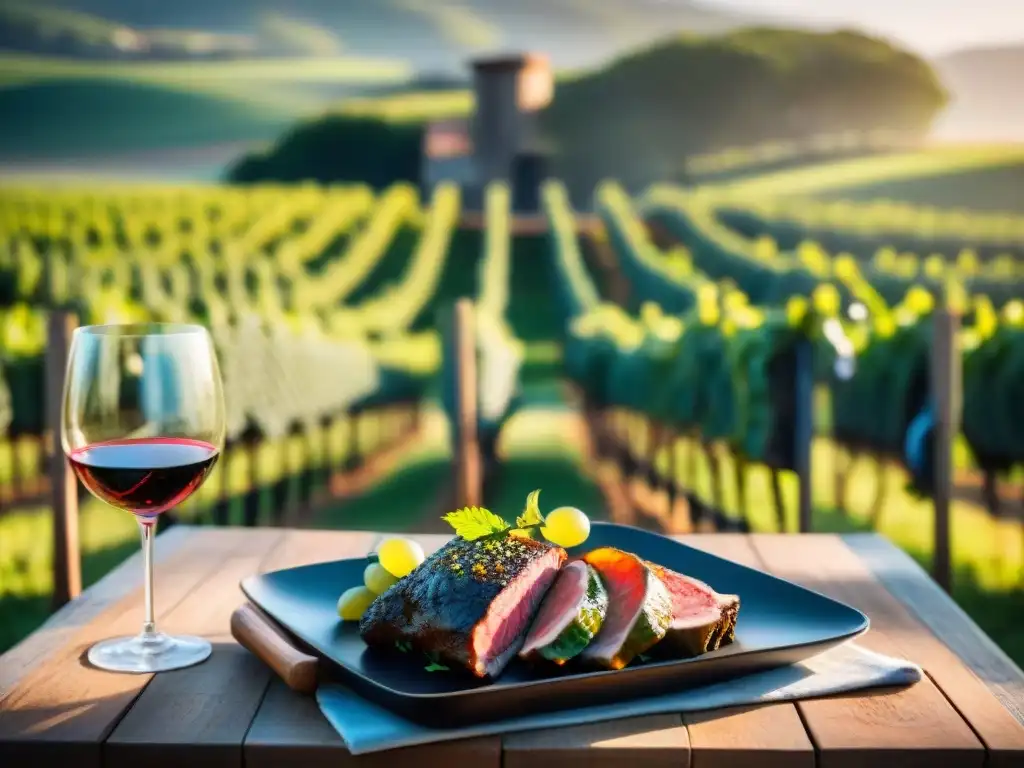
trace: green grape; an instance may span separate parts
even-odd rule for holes
[[[378,550],[378,558],[380,565],[396,578],[401,578],[407,575],[424,561],[425,555],[420,545],[412,540],[400,538],[393,538],[383,542]]]
[[[585,513],[578,509],[570,507],[559,507],[547,514],[541,532],[550,542],[563,547],[572,547],[581,544],[588,538],[590,531],[590,522]]]
[[[368,564],[364,572],[364,583],[367,589],[377,595],[382,594],[399,580],[389,572],[378,562]]]
[[[376,595],[364,586],[360,585],[346,590],[340,597],[338,603],[338,614],[343,620],[358,621],[366,610],[375,599]]]

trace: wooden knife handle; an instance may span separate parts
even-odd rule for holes
[[[269,666],[292,690],[307,694],[315,692],[317,684],[318,660],[295,647],[284,633],[251,604],[246,603],[235,610],[231,617],[230,625],[232,634],[239,643]]]

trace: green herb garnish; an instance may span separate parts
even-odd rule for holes
[[[491,511],[481,507],[467,507],[444,515],[442,519],[449,523],[454,529],[457,535],[468,541],[472,541],[485,537],[508,532],[527,537],[535,537],[546,522],[539,509],[539,488],[528,495],[523,511],[516,519],[515,527]]]
[[[450,668],[440,663],[436,655],[427,653],[425,655],[429,663],[424,668],[426,672],[449,671]]]
[[[527,529],[543,525],[545,521],[540,511],[539,504],[539,500],[540,488],[529,494],[522,514],[517,517],[516,524],[519,529]]]
[[[468,507],[446,514],[442,519],[449,523],[454,529],[457,535],[468,541],[472,541],[487,536],[507,531],[511,528],[510,524],[487,509],[480,507]]]

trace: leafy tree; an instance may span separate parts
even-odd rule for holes
[[[328,115],[312,122],[301,124],[286,135],[269,153],[245,155],[228,173],[230,181],[241,183],[273,181],[363,182],[379,190],[400,181],[415,183],[419,182],[423,124],[341,115]]]
[[[923,135],[948,96],[926,61],[882,41],[853,31],[824,34],[768,28],[751,28],[716,37],[677,36],[614,62],[606,68],[557,86],[555,99],[542,116],[543,128],[558,149],[556,173],[569,181],[575,191],[590,190],[601,178],[613,176],[633,187],[679,176],[685,155],[774,140],[803,138],[821,134],[882,128]]]

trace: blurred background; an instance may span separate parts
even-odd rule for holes
[[[54,555],[52,416],[45,395],[63,373],[51,359],[67,325],[153,319],[204,323],[215,335],[231,418],[227,449],[203,490],[161,524],[284,525],[396,531],[441,531],[440,515],[467,502],[513,517],[536,487],[544,509],[571,504],[591,515],[672,533],[761,531],[880,532],[917,559],[1018,663],[1024,662],[1024,99],[1024,12],[1014,0],[517,0],[176,0],[0,0],[0,653],[37,627],[66,595],[66,571]],[[139,548],[134,520],[81,494],[78,536],[83,582],[89,585]]]

